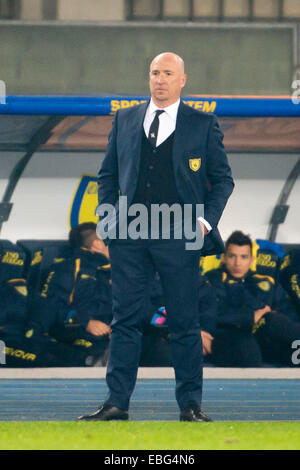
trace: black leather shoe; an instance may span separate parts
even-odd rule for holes
[[[107,404],[103,404],[97,411],[87,415],[80,416],[77,420],[96,421],[100,421],[121,420],[128,420],[128,412],[120,409],[114,406]]]
[[[210,418],[202,412],[198,404],[192,404],[187,406],[181,411],[180,416],[180,421],[201,422],[212,422],[212,419]]]

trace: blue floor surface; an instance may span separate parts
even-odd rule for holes
[[[64,421],[75,420],[79,415],[93,411],[104,401],[107,391],[105,380],[85,379],[73,379],[69,380],[59,379],[0,379],[0,421]],[[203,399],[202,410],[216,421],[263,421],[300,420],[300,380],[242,379],[243,380],[232,379],[220,380],[210,379],[204,381]],[[163,420],[178,421],[178,408],[175,400],[173,380],[139,379],[131,401],[130,419],[138,421],[145,420],[159,421]]]

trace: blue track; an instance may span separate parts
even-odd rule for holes
[[[69,380],[59,379],[27,380],[19,379],[1,379],[0,384],[0,421],[64,421],[75,420],[77,416],[95,410],[98,406],[105,399],[107,391],[105,380],[85,379],[73,379]],[[204,381],[203,410],[216,421],[263,421],[300,420],[300,380],[276,380],[264,379],[220,380],[210,379]],[[174,380],[140,379],[137,384],[131,403],[130,414],[130,420],[178,421],[178,411],[174,395]]]

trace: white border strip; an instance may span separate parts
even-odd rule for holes
[[[18,369],[0,368],[0,379],[104,379],[106,375],[106,367],[96,367],[92,368],[86,367],[80,367],[78,368],[38,368]],[[228,368],[204,367],[203,372],[204,379],[300,379],[300,368]],[[139,368],[138,379],[174,379],[174,372],[173,368],[152,368]]]

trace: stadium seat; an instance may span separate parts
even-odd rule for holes
[[[268,249],[260,248],[257,253],[256,260],[256,268],[258,273],[272,276],[273,277],[278,280],[280,272],[279,272],[285,259],[288,254],[296,251],[300,251],[300,244],[273,244],[280,246],[281,252],[276,252],[272,249]]]
[[[0,282],[4,282],[11,279],[19,279],[24,278],[25,274],[25,260],[26,256],[24,250],[19,246],[15,244],[8,240],[0,240]]]
[[[299,250],[300,252],[300,244],[283,244],[285,243],[281,244],[282,248],[284,249],[287,254],[293,251],[297,250],[297,251]]]
[[[280,263],[278,255],[273,252],[270,250],[264,250],[259,249],[256,256],[256,270],[258,274],[270,276],[277,280],[278,272],[278,271]]]

